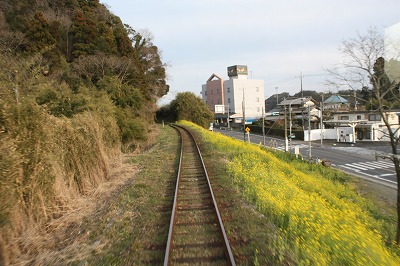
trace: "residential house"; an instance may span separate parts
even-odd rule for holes
[[[332,120],[323,121],[325,123],[333,125],[336,132],[336,140],[340,142],[353,142],[365,140],[372,141],[389,141],[388,130],[383,121],[383,119],[378,111],[350,111],[348,112],[334,112]],[[387,118],[391,126],[392,130],[396,132],[396,137],[399,137],[399,127],[400,123],[399,117],[400,113],[399,111],[392,110],[390,111],[385,111],[384,114]]]
[[[330,97],[323,101],[323,107],[324,111],[334,111],[338,112],[345,111],[349,111],[350,107],[348,100],[338,95],[331,95]]]
[[[308,121],[309,116],[311,122],[315,125],[319,119],[319,110],[317,106],[317,102],[311,97],[306,97],[302,98],[291,98],[285,99],[279,103],[277,107],[270,111],[265,118],[268,121],[284,120],[285,113],[290,121],[289,116],[292,120],[293,127],[300,126],[305,127],[304,121]]]

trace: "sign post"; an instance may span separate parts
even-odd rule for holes
[[[248,127],[246,127],[245,132],[246,130],[247,137],[247,141],[250,142],[250,134],[249,136],[250,128]]]

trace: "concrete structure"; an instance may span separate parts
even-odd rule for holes
[[[262,113],[264,106],[264,81],[262,80],[248,79],[248,73],[247,66],[243,65],[235,65],[227,68],[229,80],[224,80],[216,74],[212,74],[205,84],[202,85],[202,98],[214,113],[219,113],[221,112],[216,110],[216,105],[223,105],[226,109],[224,113],[227,114],[229,109],[230,117],[234,119],[233,123],[243,119],[243,105],[244,103],[245,116],[246,122],[251,122],[262,117]]]

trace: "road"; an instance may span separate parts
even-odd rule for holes
[[[323,145],[321,145],[320,141],[311,143],[311,158],[316,159],[327,160],[331,162],[332,167],[339,169],[353,175],[379,183],[393,188],[397,188],[397,179],[393,163],[387,159],[378,158],[376,155],[386,150],[389,151],[388,147],[382,147],[382,144],[378,147],[370,146],[360,143],[353,144],[347,143],[337,143],[333,141],[325,141]],[[292,156],[295,156],[295,150],[298,146],[299,152],[307,161],[309,157],[309,143],[304,141],[292,140],[291,149]],[[270,137],[266,137],[265,141],[266,145],[278,150],[285,151],[285,146],[284,139]],[[244,132],[224,130],[214,128],[214,131],[237,139],[244,140]],[[263,144],[263,136],[250,133],[250,142],[258,144]]]

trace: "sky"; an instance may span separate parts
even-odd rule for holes
[[[287,92],[292,95],[300,91],[302,79],[303,90],[314,90],[320,92],[335,92],[337,88],[330,88],[326,83],[328,75],[326,70],[343,61],[339,49],[343,41],[356,37],[358,33],[365,34],[368,29],[374,28],[383,34],[385,28],[400,22],[400,0],[242,0],[143,0],[139,1],[123,0],[99,0],[115,15],[121,18],[122,22],[131,26],[138,32],[150,32],[153,37],[153,42],[161,51],[162,61],[166,64],[167,74],[167,82],[170,86],[170,92],[159,100],[159,105],[164,105],[174,99],[177,93],[189,91],[201,96],[201,87],[213,73],[227,80],[227,66],[238,65],[248,65],[249,78],[264,80],[266,99],[277,93]]]

